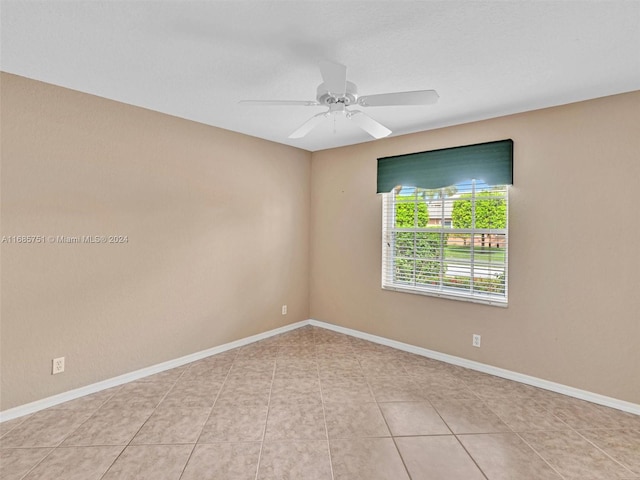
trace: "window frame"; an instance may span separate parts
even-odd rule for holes
[[[508,260],[509,244],[509,199],[510,185],[499,185],[505,192],[503,198],[506,203],[506,224],[504,229],[495,228],[487,229],[475,228],[475,202],[483,197],[476,190],[476,181],[472,180],[471,185],[473,216],[473,228],[459,229],[445,226],[444,205],[446,199],[432,199],[433,203],[441,202],[442,215],[439,219],[440,225],[429,225],[422,227],[398,229],[395,225],[395,195],[394,191],[383,193],[382,210],[382,257],[381,288],[385,290],[416,294],[502,307],[508,307],[509,264]],[[395,271],[395,246],[393,233],[414,232],[437,233],[441,234],[440,255],[434,259],[441,265],[438,275],[439,285],[429,286],[425,284],[419,285],[413,284],[394,281]],[[489,234],[504,236],[504,295],[485,292],[473,289],[474,278],[473,273],[476,264],[474,253],[476,249],[474,235]],[[444,281],[446,270],[442,267],[445,263],[443,235],[448,235],[454,232],[460,234],[471,234],[470,248],[471,256],[469,263],[471,275],[470,280],[471,289],[467,290],[444,285]],[[418,259],[414,251],[413,260]],[[429,211],[429,202],[425,200]]]

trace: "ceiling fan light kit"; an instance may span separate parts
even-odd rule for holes
[[[342,114],[371,136],[377,139],[390,135],[392,131],[366,114],[359,110],[347,110],[348,106],[357,105],[364,107],[428,105],[436,103],[439,97],[435,90],[424,90],[387,93],[358,97],[357,86],[353,83],[346,80],[346,65],[326,61],[320,63],[320,70],[323,81],[317,88],[316,101],[282,100],[248,100],[239,102],[243,104],[262,106],[272,105],[285,106],[327,106],[328,110],[313,116],[291,134],[288,138],[302,138],[319,125],[327,118],[333,115]]]

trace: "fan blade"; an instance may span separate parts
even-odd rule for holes
[[[315,101],[308,101],[286,100],[243,100],[238,102],[239,104],[246,105],[272,106],[317,106],[322,104]]]
[[[357,101],[358,104],[365,107],[374,106],[392,106],[415,105],[428,105],[436,103],[439,97],[439,96],[435,90],[422,90],[418,91],[414,91],[390,93],[365,96],[359,97]]]
[[[354,110],[349,112],[347,116],[351,120],[373,137],[377,139],[385,137],[393,132],[378,122],[362,112],[358,110]]]
[[[346,66],[340,64],[324,61],[319,64],[321,73],[326,89],[332,94],[338,96],[343,95],[346,91]]]
[[[317,126],[329,115],[328,112],[322,112],[312,117],[296,130],[288,136],[291,138],[301,138],[308,134],[309,132]]]

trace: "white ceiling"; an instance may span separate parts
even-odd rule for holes
[[[316,86],[322,81],[317,65],[322,59],[342,63],[348,66],[348,79],[357,84],[360,95],[436,88],[441,98],[435,106],[370,107],[366,112],[398,135],[640,89],[640,1],[381,1],[142,1],[72,1],[0,1],[1,31],[0,68],[4,71],[312,151],[372,140],[368,135],[342,117],[326,121],[303,139],[287,139],[289,134],[324,107],[276,106],[263,107],[238,105],[242,99],[315,100]]]

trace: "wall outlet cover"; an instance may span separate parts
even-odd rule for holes
[[[65,357],[60,357],[52,360],[52,375],[58,374],[64,372],[65,366]]]

